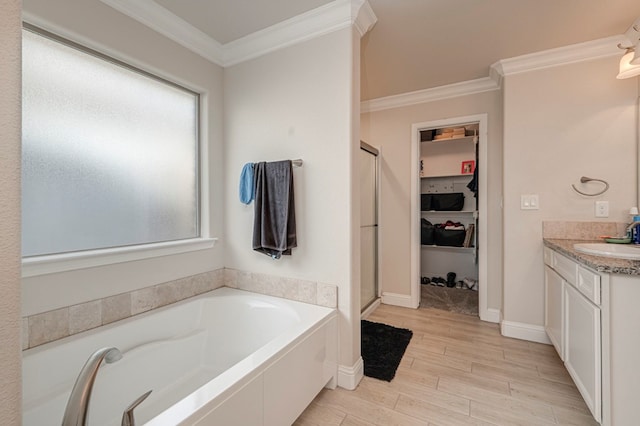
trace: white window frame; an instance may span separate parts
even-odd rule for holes
[[[138,63],[131,58],[120,59],[118,53],[85,39],[80,43],[73,40],[79,38],[56,27],[53,32],[46,30],[41,23],[37,26],[24,20],[24,28],[67,45],[78,49],[83,52],[117,64],[151,78],[189,90],[199,95],[198,116],[198,176],[197,183],[199,204],[198,211],[199,237],[180,240],[135,245],[28,257],[22,257],[22,274],[23,278],[134,261],[210,249],[214,247],[218,239],[210,235],[209,185],[208,140],[208,131],[207,120],[202,117],[208,117],[208,92],[172,76],[166,77],[166,73]]]

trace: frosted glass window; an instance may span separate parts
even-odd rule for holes
[[[27,30],[23,30],[22,247],[24,257],[188,239],[199,236],[198,165],[198,94],[132,69],[119,63]]]

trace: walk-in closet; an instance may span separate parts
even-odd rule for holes
[[[482,194],[478,193],[478,144],[479,123],[464,123],[458,125],[420,130],[420,263],[421,305],[469,314],[478,315],[478,238],[483,237],[478,235],[478,199]]]

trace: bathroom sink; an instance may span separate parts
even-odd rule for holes
[[[580,243],[574,245],[575,250],[582,253],[599,256],[615,258],[635,260],[640,260],[640,246],[633,244],[618,244],[596,243]]]

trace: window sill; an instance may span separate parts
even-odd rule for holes
[[[22,259],[22,274],[23,278],[94,267],[126,262],[207,249],[214,247],[218,238],[197,238],[185,240],[106,249],[34,257]]]

